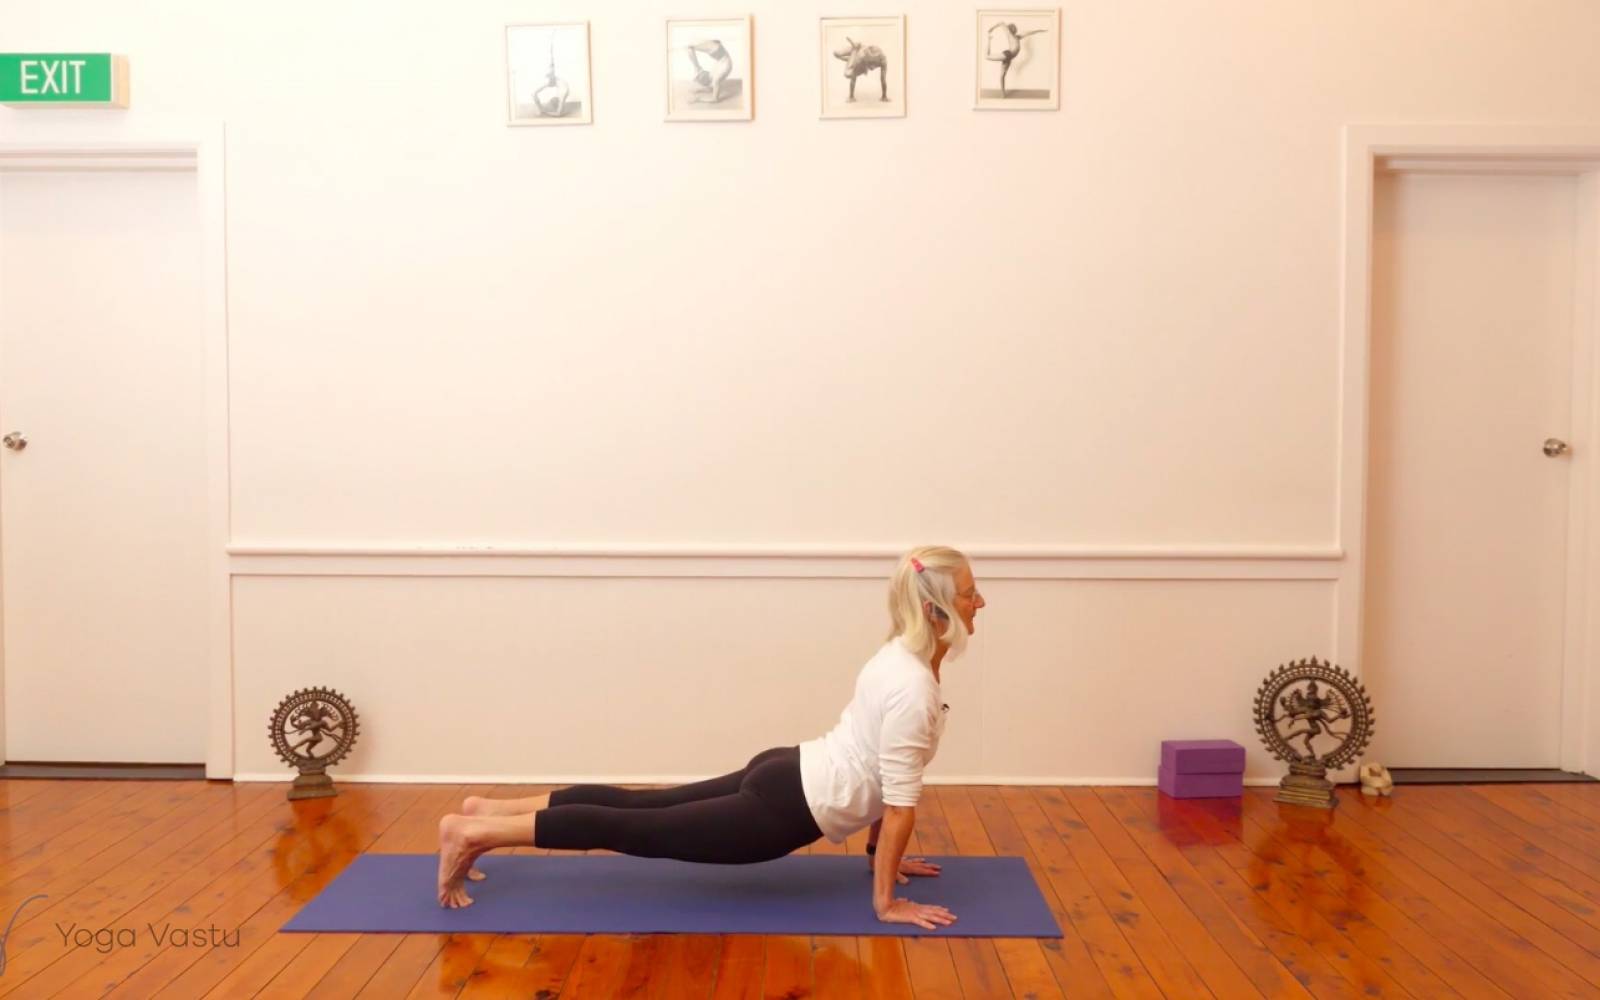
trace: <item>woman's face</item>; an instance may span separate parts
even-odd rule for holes
[[[978,610],[984,607],[986,603],[978,590],[970,567],[963,566],[953,575],[956,592],[954,606],[969,634],[975,632],[975,617]]]

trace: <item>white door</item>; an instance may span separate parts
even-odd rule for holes
[[[206,508],[200,217],[193,171],[0,172],[0,433],[22,435],[26,447],[0,449],[0,599],[3,603],[4,760],[196,763],[206,760],[207,676],[204,661]]]
[[[1375,189],[1368,560],[1363,671],[1379,723],[1370,758],[1399,767],[1553,768],[1559,766],[1570,460],[1544,454],[1546,438],[1569,440],[1578,183],[1574,177],[1404,173],[1379,178]]]

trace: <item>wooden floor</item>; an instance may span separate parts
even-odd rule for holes
[[[233,997],[958,997],[1131,996],[1144,997],[1600,997],[1600,785],[1405,787],[1392,800],[1372,801],[1347,792],[1332,816],[1278,808],[1264,789],[1251,790],[1242,801],[1174,802],[1147,788],[930,788],[919,808],[916,851],[929,854],[1006,854],[1026,857],[1067,935],[1057,940],[925,938],[276,934],[276,929],[360,852],[432,852],[438,818],[470,794],[530,794],[533,788],[348,784],[339,798],[290,806],[281,786],[154,782],[0,780],[0,934],[10,925],[0,996]],[[205,938],[214,927],[223,940],[181,943],[175,932]]]

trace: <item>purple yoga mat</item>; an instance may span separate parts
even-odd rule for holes
[[[668,933],[997,937],[1062,937],[1061,931],[1023,859],[1015,857],[929,857],[944,867],[941,876],[912,878],[896,895],[949,908],[958,918],[954,924],[935,931],[878,921],[871,906],[871,876],[864,856],[795,855],[752,865],[711,865],[613,855],[487,855],[478,860],[488,879],[467,884],[474,905],[458,910],[442,909],[436,901],[437,854],[364,854],[280,929],[286,932],[439,933]]]

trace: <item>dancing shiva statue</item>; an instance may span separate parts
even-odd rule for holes
[[[1313,658],[1276,667],[1262,683],[1255,697],[1256,729],[1268,751],[1277,759],[1289,763],[1289,772],[1280,783],[1277,802],[1331,809],[1338,803],[1326,773],[1354,762],[1373,736],[1375,719],[1369,697],[1360,682],[1342,668]],[[1327,748],[1326,752],[1318,753],[1318,741]]]

